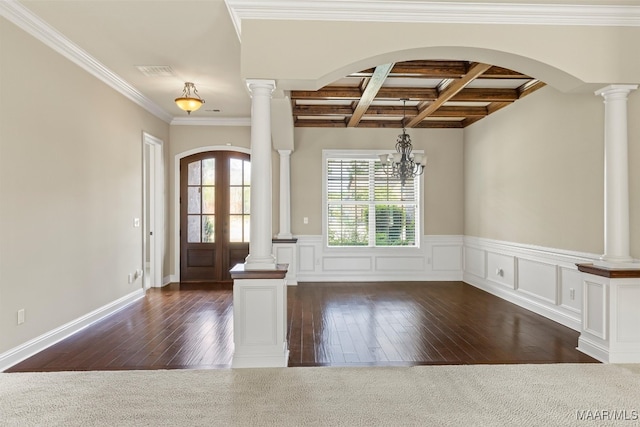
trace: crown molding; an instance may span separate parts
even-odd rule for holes
[[[242,19],[341,21],[366,22],[439,23],[472,24],[506,24],[557,25],[610,26],[640,26],[640,6],[628,5],[545,4],[488,3],[375,0],[225,0],[239,38],[241,38]]]
[[[172,116],[140,92],[85,51],[52,27],[16,0],[2,0],[0,4],[0,15],[74,63],[152,114],[168,123],[172,120]]]
[[[175,117],[171,120],[170,125],[183,125],[206,126],[251,126],[251,117],[223,118],[193,117]]]

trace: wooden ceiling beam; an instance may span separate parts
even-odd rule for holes
[[[425,118],[435,111],[461,91],[472,81],[491,67],[489,64],[475,63],[463,77],[454,81],[450,84],[439,94],[438,98],[421,110],[417,116],[409,120],[409,122],[405,125],[408,127],[413,127],[417,125]]]
[[[383,99],[396,100],[400,99],[417,100],[434,100],[438,97],[437,89],[433,88],[412,88],[390,87],[382,87],[378,92],[376,99]]]
[[[440,121],[434,120],[424,120],[418,124],[415,128],[450,128],[448,129],[457,128],[463,128],[463,121],[454,121],[450,120],[446,121],[444,120]]]
[[[347,126],[345,120],[296,120],[293,127],[323,127],[344,128]]]
[[[413,61],[396,62],[389,75],[394,77],[439,78],[459,78],[467,72],[469,63],[466,61],[441,61],[419,60]],[[350,77],[365,77],[370,76],[375,72],[373,68],[350,74]]]
[[[344,87],[336,86],[326,86],[318,91],[299,91],[301,90],[291,91],[290,96],[292,100],[301,99],[301,100],[308,99],[322,99],[329,100],[334,99],[357,100],[361,97],[361,92],[359,88]]]
[[[375,98],[394,65],[394,63],[389,63],[378,66],[371,77],[368,81],[360,99],[354,110],[352,115],[347,124],[347,127],[356,127]]]
[[[450,99],[450,101],[469,102],[515,102],[519,97],[517,89],[507,89],[475,88],[468,88],[462,90]]]
[[[523,98],[523,97],[528,95],[545,86],[546,86],[546,84],[538,80],[534,79],[524,84],[518,88],[516,89],[519,95],[519,98]]]
[[[351,106],[345,105],[297,105],[293,107],[293,116],[308,115],[352,115],[354,110]]]
[[[491,114],[507,106],[513,104],[510,102],[493,102],[487,106],[487,110],[488,114]]]
[[[477,78],[482,79],[530,79],[530,77],[519,72],[497,66],[493,66],[480,76]]]
[[[470,107],[448,106],[443,106],[433,113],[431,117],[455,117],[478,116],[483,117],[488,114],[486,107]],[[397,106],[371,106],[364,115],[364,117],[373,117],[378,116],[383,117],[398,116],[402,116],[404,111],[403,107]],[[406,118],[415,117],[418,113],[418,108],[414,107],[406,107]]]
[[[391,71],[391,75],[398,76],[428,78],[460,78],[466,74],[470,64],[466,61],[408,61],[406,62],[397,63]]]

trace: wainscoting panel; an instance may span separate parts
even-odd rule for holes
[[[511,289],[515,289],[515,257],[494,252],[487,251],[487,277],[489,280],[509,288]]]
[[[558,304],[558,291],[559,293],[557,266],[552,264],[524,259],[518,259],[517,269],[518,271],[518,291],[525,293],[533,297],[555,305]]]
[[[409,271],[415,271],[417,272],[424,271],[425,267],[425,261],[424,257],[390,257],[377,257],[375,261],[376,261],[375,269],[379,271],[396,271],[400,270]]]
[[[298,259],[299,263],[298,274],[302,273],[315,272],[315,244],[304,244],[298,241],[298,252],[299,256]]]
[[[460,271],[462,268],[462,246],[458,245],[446,245],[434,244],[432,248],[433,271]]]
[[[297,282],[332,281],[419,281],[440,280],[449,281],[462,280],[463,250],[463,236],[423,236],[420,248],[397,247],[393,248],[377,248],[355,247],[331,248],[326,247],[322,236],[314,235],[298,236],[298,256],[299,268],[297,274]]]
[[[560,292],[559,294],[560,298],[559,304],[565,309],[580,314],[582,307],[582,294],[583,290],[582,277],[582,273],[574,269],[560,266],[559,268]]]
[[[586,315],[584,319],[584,331],[585,331],[603,340],[607,340],[607,335],[606,320],[608,316],[607,309],[607,292],[605,283],[586,280],[584,281],[585,293],[585,305]]]
[[[465,236],[464,241],[464,266],[463,281],[576,330],[580,332],[582,325],[582,275],[576,268],[576,263],[591,263],[598,259],[599,255],[575,252],[543,247]]]
[[[372,268],[372,261],[371,257],[360,257],[354,256],[344,257],[323,257],[323,263],[322,261],[323,270],[328,272],[335,271],[354,272],[352,271],[361,272],[369,272]]]
[[[640,286],[637,284],[631,284],[627,285],[618,285],[617,291],[616,322],[618,326],[616,338],[618,342],[625,343],[638,343],[640,340],[640,309],[637,305],[637,302],[640,301]]]
[[[464,270],[465,272],[480,278],[486,278],[486,251],[472,247],[464,246]]]

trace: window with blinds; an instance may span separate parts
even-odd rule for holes
[[[377,157],[372,158],[340,158],[330,157],[326,159],[326,206],[327,244],[332,247],[347,246],[358,246],[373,247],[418,246],[419,202],[419,180],[407,181],[403,187],[399,180],[386,175]]]

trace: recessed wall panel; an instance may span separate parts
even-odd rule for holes
[[[323,269],[326,271],[370,271],[372,266],[372,259],[369,257],[325,257],[323,260]]]
[[[425,262],[424,257],[376,257],[375,262],[376,270],[383,271],[422,271],[425,267]]]
[[[553,304],[557,304],[557,274],[555,265],[524,259],[518,259],[518,291],[523,292],[540,299]]]
[[[461,246],[447,245],[434,245],[432,250],[433,270],[438,271],[458,271],[462,269],[462,250]]]
[[[464,247],[464,268],[465,272],[472,274],[476,276],[484,278],[485,276],[485,251],[483,250],[470,247]]]
[[[315,269],[315,247],[310,245],[306,246],[299,246],[299,253],[300,257],[299,262],[299,272],[313,272]]]
[[[590,281],[584,281],[585,300],[584,302],[585,312],[583,316],[584,320],[584,330],[602,339],[607,339],[605,326],[606,328],[605,316],[607,316],[606,308],[607,300],[605,289],[605,285]]]
[[[514,273],[515,267],[515,257],[493,252],[487,252],[487,278],[492,281],[513,289],[515,288]]]

